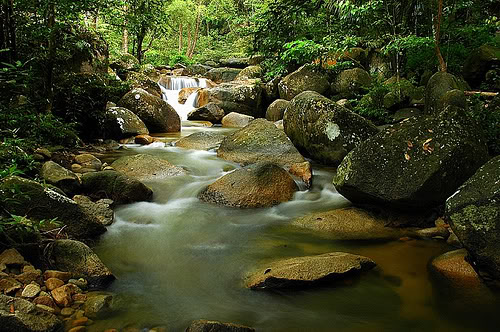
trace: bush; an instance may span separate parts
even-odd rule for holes
[[[489,152],[493,156],[500,155],[500,96],[498,96],[494,99],[490,101],[486,101],[481,98],[479,94],[468,98],[469,113],[478,123],[483,132],[483,135],[487,143]]]
[[[389,117],[388,110],[384,108],[384,98],[387,93],[391,92],[391,87],[383,82],[383,79],[375,75],[372,80],[371,85],[366,94],[360,98],[350,101],[355,106],[353,111],[377,124],[389,123]]]

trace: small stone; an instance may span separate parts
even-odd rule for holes
[[[49,279],[50,278],[56,278],[66,282],[70,279],[71,279],[72,275],[70,272],[65,272],[54,270],[46,270],[43,275],[45,280]]]
[[[78,294],[74,294],[72,298],[73,298],[73,301],[78,302],[85,302],[87,299],[87,295],[82,293]]]
[[[22,270],[23,273],[34,271],[36,271],[35,267],[34,266],[29,264],[30,265],[25,265]]]
[[[154,138],[148,135],[139,135],[135,137],[135,143],[137,144],[144,145],[148,145],[154,142]]]
[[[35,281],[39,281],[39,280],[42,274],[40,269],[33,270],[28,270],[18,275],[15,278],[19,281],[24,284],[28,284]],[[24,271],[24,267],[23,270]]]
[[[46,296],[50,297],[50,294],[46,292],[46,287],[43,287],[41,288],[42,290],[39,295],[40,296]]]
[[[75,311],[74,309],[70,308],[63,308],[60,313],[63,316],[68,317],[72,315]]]
[[[83,167],[83,168],[96,170],[97,171],[101,170],[102,164],[102,162],[97,158],[91,154],[84,153],[79,155],[75,156],[75,162]]]
[[[56,314],[56,310],[54,308],[41,304],[36,304],[36,308],[37,307],[43,310],[54,314],[55,312]]]
[[[51,291],[55,289],[64,285],[65,284],[64,281],[61,280],[57,278],[50,278],[45,281],[45,285],[48,290]]]
[[[28,284],[24,289],[21,295],[22,297],[33,298],[37,296],[39,294],[41,290],[39,285],[35,283],[31,283],[33,284]]]
[[[35,304],[38,304],[50,307],[54,309],[57,308],[57,307],[52,298],[52,297],[43,295],[45,296],[39,295],[41,296],[39,296],[33,300],[34,305]]]
[[[67,332],[85,332],[87,330],[85,326],[78,326],[76,327],[72,328]]]
[[[23,285],[16,280],[12,278],[2,278],[4,279],[0,279],[0,292],[2,292],[6,294],[13,294],[18,291],[22,289]]]
[[[25,261],[22,255],[15,249],[7,249],[0,254],[0,264],[5,264],[6,266],[11,265],[24,265]]]
[[[72,164],[71,166],[71,170],[75,173],[83,173],[82,171],[83,167],[81,165],[77,164]]]
[[[108,293],[95,292],[87,294],[88,298],[85,304],[84,308],[85,312],[85,316],[92,318],[100,318],[104,317],[109,314],[112,310],[112,306],[113,296]]]
[[[71,325],[72,327],[83,326],[89,325],[89,319],[86,317],[81,317],[72,321]]]
[[[76,293],[78,288],[77,286],[71,284],[67,284],[63,286],[62,286],[51,291],[52,296],[54,300],[59,306],[68,307],[73,303],[72,295]]]

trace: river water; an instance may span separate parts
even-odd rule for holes
[[[123,205],[116,210],[115,221],[94,250],[117,277],[109,290],[115,293],[116,313],[106,320],[96,321],[88,331],[101,331],[107,328],[122,328],[131,325],[144,329],[164,324],[171,331],[183,331],[192,320],[205,319],[245,324],[264,331],[497,331],[500,321],[499,297],[485,288],[474,289],[452,288],[429,274],[428,263],[432,258],[451,249],[444,242],[429,240],[374,242],[332,241],[290,226],[290,221],[305,214],[348,206],[349,202],[337,193],[331,182],[335,170],[315,165],[312,189],[298,192],[292,201],[270,208],[243,210],[213,206],[199,201],[195,194],[215,179],[240,166],[217,158],[215,152],[204,152],[165,146],[159,142],[147,147],[129,146],[128,150],[109,156],[108,162],[124,154],[145,153],[156,155],[186,169],[188,175],[145,182],[154,189],[154,201]],[[377,262],[377,268],[352,281],[325,287],[300,291],[267,292],[251,291],[243,287],[244,276],[251,270],[274,259],[331,252],[342,251],[368,256]],[[184,128],[182,136],[201,130],[226,130],[221,128]],[[161,138],[166,143],[177,138],[182,134]]]

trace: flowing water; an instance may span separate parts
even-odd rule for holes
[[[202,78],[178,77],[170,77],[166,85],[162,82],[157,83],[162,91],[163,99],[171,105],[178,113],[182,121],[187,120],[187,116],[189,112],[193,110],[197,106],[196,102],[198,94],[197,92],[192,93],[188,98],[184,104],[180,104],[178,101],[179,94],[182,88],[192,88],[196,87],[203,88],[207,88],[206,79]]]
[[[215,206],[201,202],[195,197],[202,188],[239,166],[217,158],[216,153],[181,149],[169,146],[165,143],[200,130],[231,131],[227,129],[184,127],[182,133],[166,135],[161,141],[145,147],[130,145],[128,150],[109,156],[108,163],[124,154],[144,153],[156,155],[186,169],[188,175],[172,178],[159,178],[146,183],[154,189],[153,201],[123,205],[116,210],[114,223],[103,236],[95,250],[117,277],[110,290],[115,293],[116,312],[106,320],[96,321],[88,331],[101,331],[107,328],[121,328],[131,325],[145,329],[159,325],[167,325],[170,331],[183,331],[192,320],[205,319],[245,324],[262,331],[497,331],[500,321],[498,295],[483,287],[469,289],[451,287],[429,273],[428,264],[431,259],[451,249],[442,241],[424,240],[379,242],[361,241],[333,241],[290,226],[290,221],[305,214],[348,206],[349,202],[337,193],[331,182],[335,170],[314,165],[313,188],[297,192],[292,201],[270,208],[242,210]],[[378,266],[355,280],[321,288],[298,291],[263,292],[247,290],[243,285],[246,274],[274,259],[332,252],[343,251],[368,256],[377,262]]]

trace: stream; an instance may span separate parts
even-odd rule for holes
[[[95,251],[118,278],[108,290],[114,293],[116,312],[108,319],[96,321],[88,331],[101,331],[108,328],[138,327],[145,330],[163,324],[170,331],[183,331],[192,320],[205,319],[249,325],[260,331],[493,331],[499,327],[499,297],[486,288],[472,289],[454,288],[430,273],[428,266],[432,258],[452,249],[445,242],[431,240],[381,241],[333,241],[291,226],[289,221],[312,212],[324,211],[351,205],[331,185],[335,169],[313,164],[313,185],[311,189],[297,192],[292,201],[271,208],[253,209],[238,209],[221,207],[201,202],[195,197],[204,187],[239,166],[217,158],[216,153],[182,149],[164,144],[198,131],[216,130],[230,133],[232,129],[189,127],[189,122],[183,122],[182,133],[159,136],[161,141],[148,146],[130,145],[107,156],[108,163],[123,155],[141,153],[156,155],[186,169],[187,175],[171,178],[160,178],[144,182],[154,190],[154,200],[121,206],[115,210],[115,222],[102,237]],[[245,275],[254,269],[279,258],[327,253],[333,251],[344,251],[372,258],[379,265],[375,269],[343,283],[308,290],[264,292],[248,290],[243,286]]]

